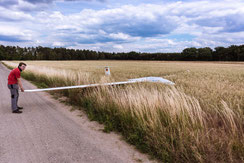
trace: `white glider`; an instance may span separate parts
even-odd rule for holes
[[[23,91],[26,92],[39,92],[44,91],[61,90],[66,89],[81,88],[94,87],[99,86],[116,85],[127,84],[131,83],[146,82],[155,82],[162,83],[170,85],[172,85],[176,84],[166,79],[159,77],[143,77],[145,78],[141,78],[129,79],[128,81],[116,82],[109,83],[95,84],[82,85],[74,86],[57,87],[53,88],[36,89],[28,90]]]

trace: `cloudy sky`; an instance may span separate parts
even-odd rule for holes
[[[237,45],[244,44],[244,0],[219,0],[215,1],[205,0],[184,0],[180,1],[168,0],[0,0],[0,44],[5,45],[17,45],[21,47],[41,46],[54,47],[62,47],[78,49],[88,49],[98,51],[121,52],[135,51],[146,52],[179,52],[188,47],[209,47],[213,48],[219,46],[227,47],[234,44]]]

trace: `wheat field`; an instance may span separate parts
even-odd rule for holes
[[[175,87],[162,84],[150,83],[143,83],[112,87],[113,86],[84,90],[77,89],[61,92],[70,99],[70,102],[82,107],[86,110],[89,117],[105,124],[105,131],[115,130],[121,133],[127,141],[133,144],[142,151],[150,154],[156,158],[164,162],[237,162],[244,161],[244,62],[175,62],[153,61],[25,61],[28,65],[24,76],[28,79],[44,83],[46,87],[99,83],[118,81],[123,81],[134,78],[152,76],[163,77],[176,83]],[[104,66],[110,66],[111,76],[104,76]],[[9,66],[15,67],[18,61],[12,62],[3,62]]]

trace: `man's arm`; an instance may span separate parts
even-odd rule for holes
[[[24,92],[24,89],[20,78],[17,78],[18,84],[22,92]]]

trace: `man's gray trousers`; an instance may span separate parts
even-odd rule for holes
[[[18,109],[18,104],[17,106],[19,94],[19,88],[18,84],[10,84],[12,85],[8,85],[9,90],[10,88],[11,96],[11,103],[12,111],[13,111]]]

